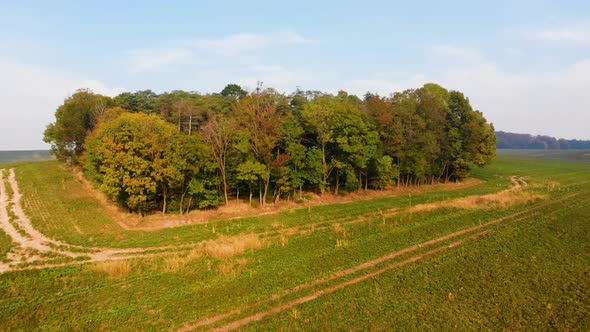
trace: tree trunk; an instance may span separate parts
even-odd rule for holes
[[[188,135],[191,136],[192,130],[192,115],[193,114],[189,115],[189,126]]]
[[[178,131],[181,132],[181,114],[179,111],[178,118]]]
[[[223,165],[221,169],[221,173],[223,185],[224,197],[226,206],[230,205],[229,204],[228,193],[228,189],[226,176],[225,165]]]
[[[263,195],[262,183],[263,182],[259,181],[259,202],[261,207],[263,204],[263,198],[262,194]]]
[[[323,175],[322,184],[320,189],[321,191],[322,196],[324,192],[326,187],[327,187],[327,172],[326,153],[325,149],[326,151],[325,143],[322,143],[322,170],[323,172],[322,177]]]
[[[187,208],[187,211],[191,211],[193,196],[191,195],[190,194]]]
[[[358,187],[359,192],[362,188],[362,173],[360,169],[359,170],[358,186]]]
[[[185,194],[184,190],[182,190],[180,201],[179,208],[180,215],[183,215],[184,200]]]
[[[336,182],[335,191],[335,195],[338,195],[339,187],[339,171],[337,168],[336,175]]]
[[[262,206],[265,206],[266,204],[267,196],[270,183],[270,172],[269,170],[269,175],[266,180],[265,178],[264,188],[264,192],[262,200]]]
[[[162,214],[164,215],[166,213],[167,209],[167,190],[165,187],[163,190],[163,205]]]

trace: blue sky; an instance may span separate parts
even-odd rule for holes
[[[334,92],[341,89],[361,95],[368,91],[385,95],[431,82],[465,92],[476,107],[500,130],[574,138],[590,139],[590,1],[390,1],[337,2],[221,1],[212,2],[148,1],[0,1],[0,113],[0,150],[47,148],[41,139],[45,125],[53,120],[53,113],[66,96],[83,87],[108,95],[148,88],[158,92],[180,89],[203,92],[218,92],[228,83],[235,82],[251,89],[260,81],[283,92],[293,91],[296,87]]]

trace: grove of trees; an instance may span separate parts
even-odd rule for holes
[[[301,200],[305,191],[341,193],[362,190],[459,180],[468,176],[471,167],[487,165],[495,156],[496,137],[494,129],[461,92],[447,90],[437,84],[427,84],[420,88],[394,93],[389,97],[367,94],[361,99],[342,91],[335,95],[314,91],[296,91],[288,96],[271,89],[261,89],[248,93],[237,84],[230,84],[219,93],[208,94],[180,91],[158,94],[149,90],[121,94],[112,99],[86,90],[80,90],[65,100],[55,113],[56,119],[45,131],[45,141],[51,144],[53,153],[60,159],[82,166],[86,174],[109,198],[132,211],[143,213],[154,211],[185,213],[193,209],[209,208],[228,203],[234,197],[262,206],[284,199]]]
[[[541,149],[545,150],[564,149],[590,149],[590,141],[586,140],[576,140],[578,139],[569,140],[561,138],[559,139],[553,137],[542,135],[521,134],[499,131],[495,133],[497,138],[497,149]]]

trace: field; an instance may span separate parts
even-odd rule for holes
[[[590,151],[500,151],[496,162],[489,167],[474,170],[474,184],[456,187],[438,186],[436,191],[418,189],[413,193],[348,203],[308,206],[255,217],[213,221],[156,230],[126,229],[56,161],[0,165],[4,170],[0,183],[1,222],[0,241],[0,330],[208,330],[213,329],[276,330],[473,330],[477,329],[540,330],[589,330],[590,322],[590,159],[585,157]]]
[[[0,163],[3,163],[19,161],[29,161],[48,160],[55,159],[48,150],[28,150],[26,151],[0,151]]]

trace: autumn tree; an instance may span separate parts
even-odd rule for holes
[[[261,197],[261,205],[265,205],[270,186],[271,174],[274,168],[279,166],[286,161],[284,154],[277,150],[277,146],[280,138],[279,129],[285,112],[288,108],[287,100],[281,95],[272,90],[265,90],[265,91],[254,93],[241,99],[236,106],[237,117],[242,125],[244,136],[247,140],[250,150],[257,161],[266,167],[267,172],[265,172],[263,182],[263,189]]]

